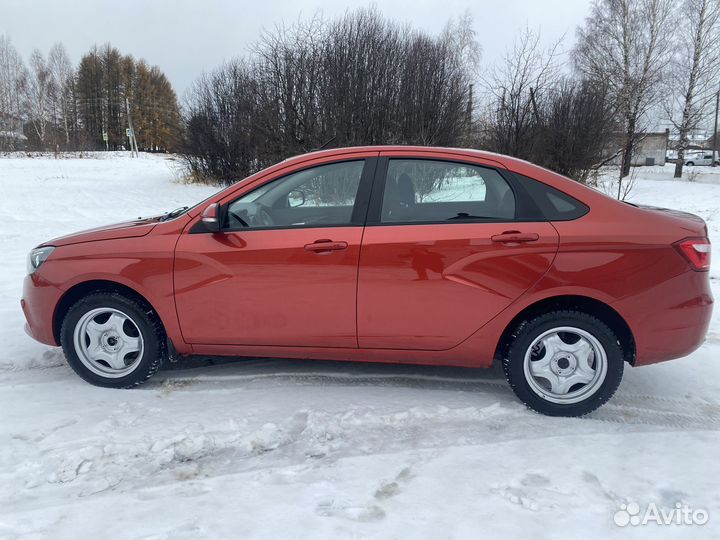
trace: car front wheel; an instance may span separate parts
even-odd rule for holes
[[[503,362],[506,377],[516,395],[529,407],[538,412],[553,416],[581,416],[596,409],[609,400],[619,386],[623,372],[623,352],[613,331],[603,321],[589,314],[572,310],[557,310],[520,324],[513,334],[512,341]]]
[[[140,301],[115,292],[97,292],[89,295],[78,301],[68,310],[61,328],[61,344],[69,364],[80,377],[94,385],[115,388],[126,388],[136,386],[151,377],[161,366],[163,354],[163,332],[159,321],[152,311]]]

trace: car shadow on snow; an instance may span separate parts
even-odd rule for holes
[[[162,371],[149,383],[173,384],[169,381],[209,382],[230,384],[234,382],[260,380],[290,382],[300,385],[385,386],[447,390],[490,390],[513,399],[512,393],[498,364],[488,369],[442,366],[434,366],[292,359],[212,357],[189,357],[174,363],[164,365]]]

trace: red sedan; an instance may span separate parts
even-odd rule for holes
[[[622,203],[562,176],[514,158],[472,150],[413,147],[361,147],[322,151],[292,158],[253,175],[192,208],[70,235],[43,244],[31,252],[22,302],[29,334],[43,343],[62,346],[72,368],[88,382],[105,387],[131,387],[151,377],[165,360],[190,355],[263,356],[482,367],[501,361],[513,391],[527,406],[549,415],[583,415],[608,401],[619,385],[625,363],[638,366],[685,356],[702,344],[714,304],[709,285],[710,245],[704,220],[691,214]]]

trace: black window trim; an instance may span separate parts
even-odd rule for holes
[[[324,165],[358,161],[365,161],[352,213],[350,222],[345,224],[317,224],[290,226],[264,227],[248,227],[222,228],[221,233],[281,230],[335,228],[353,227],[447,225],[464,224],[519,223],[573,221],[586,215],[590,210],[588,205],[563,191],[530,177],[525,178],[557,191],[576,202],[586,209],[581,215],[562,219],[548,219],[523,186],[522,182],[516,178],[516,174],[506,169],[486,164],[481,164],[461,158],[454,159],[431,156],[411,156],[393,155],[343,159],[314,165],[291,172],[270,181],[274,182],[290,175]],[[515,197],[515,210],[517,214],[521,202],[529,212],[538,217],[514,218],[475,218],[433,221],[421,221],[381,222],[381,214],[388,168],[390,159],[436,161],[494,170],[507,182]],[[189,234],[210,233],[199,220],[190,230]],[[240,197],[250,194],[253,190],[220,206],[221,219],[225,219],[226,208]],[[263,183],[256,190],[267,184]]]
[[[581,218],[590,211],[590,207],[582,201],[570,195],[563,191],[530,177],[525,177],[532,181],[559,192],[579,204],[585,211],[576,217],[550,219],[545,216],[541,209],[524,187],[522,183],[512,171],[487,164],[480,164],[463,158],[452,159],[443,157],[427,156],[410,156],[394,155],[392,156],[382,156],[378,159],[367,218],[366,226],[405,226],[469,224],[512,223],[529,223],[571,221]],[[527,213],[530,217],[507,219],[509,218],[489,218],[481,219],[475,218],[434,221],[381,222],[381,214],[388,168],[390,159],[436,161],[489,169],[495,171],[507,182],[513,192],[515,199],[515,212]]]
[[[257,231],[280,230],[311,229],[332,228],[365,227],[370,201],[371,192],[375,177],[379,158],[375,156],[370,157],[350,158],[316,164],[290,172],[268,181],[220,206],[220,219],[224,224],[226,220],[227,208],[237,200],[261,188],[269,183],[275,182],[304,171],[323,166],[363,161],[363,167],[354,204],[349,223],[339,224],[315,224],[289,225],[266,227],[233,227],[223,226],[218,233],[248,232]],[[203,221],[197,221],[190,230],[190,234],[212,233],[205,228]]]

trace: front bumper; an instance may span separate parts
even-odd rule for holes
[[[53,346],[59,345],[55,335],[53,326],[55,310],[62,295],[62,291],[46,280],[37,272],[26,276],[23,283],[23,295],[20,303],[27,322],[25,326],[26,333],[34,339],[42,343]]]

